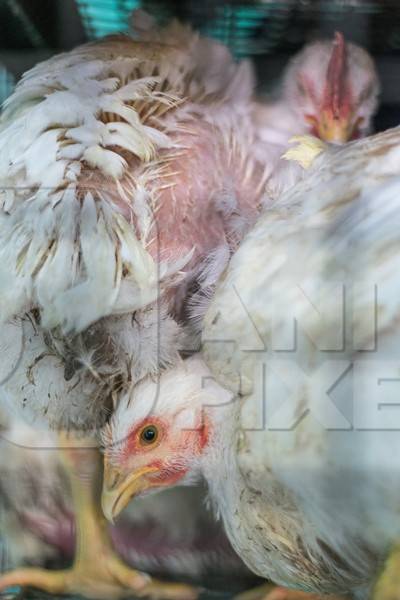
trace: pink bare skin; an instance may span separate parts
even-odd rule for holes
[[[130,173],[121,184],[127,191],[127,196],[123,199],[113,184],[90,173],[82,183],[82,188],[90,187],[105,188],[122,215],[136,227],[136,218],[130,205],[132,181],[136,182],[145,181],[146,190],[154,199],[153,222],[146,248],[157,262],[166,258],[170,262],[179,260],[193,252],[184,270],[190,277],[199,265],[215,249],[226,243],[234,251],[243,234],[255,221],[261,209],[269,167],[251,153],[252,133],[240,126],[224,131],[202,120],[179,121],[179,112],[174,118],[174,131],[168,134],[175,148],[160,150],[155,163],[141,164],[130,156],[126,157],[132,168]],[[231,224],[235,219],[241,223],[239,229]],[[172,301],[176,292],[175,288],[170,295]]]
[[[156,214],[157,240],[150,248],[150,253],[167,252],[177,259],[182,251],[187,253],[195,246],[192,264],[196,263],[200,257],[208,254],[215,247],[221,244],[228,232],[228,224],[219,206],[219,196],[228,189],[236,206],[236,212],[252,223],[257,217],[263,190],[263,166],[250,158],[243,162],[239,154],[221,140],[210,126],[200,122],[189,125],[191,133],[183,133],[173,136],[179,144],[190,148],[183,156],[173,157],[168,161],[164,178],[172,185],[160,193],[160,204]],[[155,180],[155,189],[162,189],[162,182]]]

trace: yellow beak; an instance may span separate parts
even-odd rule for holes
[[[354,131],[355,125],[352,121],[351,114],[348,119],[343,117],[339,118],[335,118],[330,112],[322,111],[320,120],[316,124],[318,137],[323,141],[335,143],[344,143],[350,140]]]
[[[102,507],[104,515],[109,521],[113,523],[115,519],[128,504],[130,500],[153,485],[146,476],[150,473],[155,473],[158,469],[153,467],[145,467],[133,472],[127,477],[122,476],[119,471],[105,462],[102,498]]]

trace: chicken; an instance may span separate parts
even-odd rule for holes
[[[263,169],[251,156],[252,131],[246,109],[253,89],[251,68],[245,62],[236,65],[227,50],[180,27],[174,45],[138,42],[126,37],[111,37],[79,48],[38,65],[24,77],[6,105],[2,116],[0,174],[3,191],[1,219],[1,279],[8,293],[2,294],[0,313],[3,320],[34,306],[40,308],[42,325],[48,330],[60,326],[65,333],[78,332],[105,315],[134,311],[154,301],[159,292],[176,286],[182,269],[191,272],[202,256],[224,241],[226,224],[214,205],[219,193],[230,191],[244,216],[254,214],[262,191]]]
[[[364,137],[371,132],[373,117],[377,109],[380,90],[379,78],[372,58],[365,49],[344,40],[344,35],[337,31],[333,41],[319,41],[308,44],[296,55],[291,59],[282,76],[282,89],[275,100],[255,99],[249,104],[255,136],[253,152],[266,167],[268,175],[272,176],[269,185],[280,192],[296,182],[299,176],[297,172],[290,174],[286,168],[281,179],[276,172],[281,156],[287,148],[291,137],[309,132],[324,140],[343,143],[355,138]],[[177,37],[181,25],[174,23],[164,31],[158,30],[154,19],[139,9],[135,14],[133,30],[140,39],[154,41],[162,39],[163,43],[169,43]]]
[[[252,155],[254,134],[248,108],[253,89],[251,69],[247,63],[235,64],[226,48],[201,38],[184,27],[172,26],[173,44],[134,40],[124,36],[111,37],[81,47],[40,64],[24,76],[6,105],[0,123],[0,280],[1,287],[0,310],[2,357],[0,372],[2,409],[22,416],[45,436],[49,428],[59,431],[62,463],[68,472],[78,534],[75,560],[71,571],[18,570],[0,577],[0,590],[10,585],[28,585],[56,593],[74,593],[108,599],[134,594],[191,599],[198,591],[180,584],[163,585],[129,568],[114,552],[100,505],[102,460],[98,452],[97,431],[106,422],[122,392],[147,375],[157,376],[159,369],[176,364],[187,341],[179,321],[187,291],[196,280],[201,289],[205,258],[215,277],[225,268],[230,252],[236,246],[241,224],[255,221],[265,188],[265,166]]]
[[[233,257],[204,319],[203,352],[162,373],[159,383],[144,379],[119,405],[103,436],[106,446],[103,509],[111,520],[131,498],[177,485],[191,485],[202,476],[206,479],[212,504],[221,518],[234,549],[252,571],[279,584],[311,592],[349,594],[355,597],[398,598],[400,589],[398,500],[400,495],[398,390],[399,370],[397,355],[399,340],[398,317],[399,226],[400,127],[344,146],[331,146],[309,139],[286,156],[308,165],[304,179],[280,198],[272,209],[266,210]],[[157,388],[157,401],[149,408]]]
[[[368,52],[353,43],[345,42],[343,35],[337,31],[333,41],[318,41],[309,44],[290,61],[282,77],[282,88],[279,98],[267,102],[260,100],[254,104],[254,117],[261,144],[260,152],[269,152],[275,147],[276,156],[280,156],[286,148],[291,137],[297,134],[312,133],[323,140],[341,143],[360,137],[364,137],[370,133],[372,118],[377,108],[380,85],[374,63]],[[267,147],[264,151],[262,145],[263,140]]]
[[[14,419],[11,425],[3,429],[0,442],[0,531],[6,545],[7,563],[16,566],[23,564],[42,566],[71,562],[74,552],[74,517],[71,511],[71,500],[68,483],[55,447],[57,440],[53,433],[45,438],[23,423]],[[218,575],[234,582],[239,590],[241,586],[250,584],[253,578],[232,550],[219,526],[205,507],[203,490],[196,488],[180,488],[131,504],[118,524],[110,529],[113,543],[119,554],[132,566],[157,575],[189,578],[198,582],[211,581]]]
[[[33,585],[54,593],[70,592],[108,598],[132,593],[190,598],[197,592],[186,586],[164,586],[130,569],[114,553],[98,502],[101,464],[95,436],[125,392],[142,379],[179,364],[181,351],[197,345],[182,329],[180,321],[187,296],[193,296],[196,308],[210,293],[248,227],[258,218],[272,166],[254,151],[258,143],[252,113],[253,77],[247,62],[236,64],[223,46],[201,38],[187,28],[174,24],[160,32],[142,21],[137,23],[141,41],[119,35],[92,43],[38,65],[24,77],[5,106],[0,125],[0,281],[3,291],[0,301],[1,340],[6,344],[1,372],[3,408],[21,414],[46,436],[48,428],[74,430],[85,437],[75,440],[61,432],[62,461],[68,472],[78,531],[75,562],[71,571],[53,572],[26,569],[0,577],[0,589],[12,584]]]

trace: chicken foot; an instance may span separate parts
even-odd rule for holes
[[[0,591],[16,586],[36,588],[51,594],[75,594],[100,600],[115,600],[135,595],[139,597],[164,598],[174,600],[192,600],[198,596],[197,590],[185,584],[160,582],[143,573],[134,570],[124,563],[115,553],[108,532],[108,525],[100,506],[101,490],[102,456],[96,448],[90,447],[90,443],[80,440],[74,442],[69,436],[60,434],[62,460],[69,477],[76,520],[76,556],[71,569],[57,571],[35,568],[22,568],[0,575]]]

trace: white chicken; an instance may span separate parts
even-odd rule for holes
[[[311,133],[324,140],[339,143],[366,136],[371,130],[372,118],[377,110],[380,85],[373,59],[365,49],[346,41],[341,33],[337,31],[333,41],[319,41],[308,44],[290,61],[283,75],[278,97],[269,101],[260,100],[254,104],[254,116],[260,140],[267,145],[266,152],[270,153],[274,146],[278,157],[286,147],[291,137],[296,134]]]
[[[179,318],[187,288],[203,269],[204,258],[210,259],[215,277],[224,267],[239,233],[235,225],[238,211],[244,223],[255,220],[265,185],[265,168],[251,153],[254,137],[248,108],[253,88],[251,70],[247,63],[235,64],[226,48],[204,40],[185,27],[172,26],[168,35],[174,35],[174,45],[136,40],[122,36],[107,38],[53,58],[26,74],[5,106],[0,126],[0,283],[2,291],[0,305],[2,363],[0,369],[2,407],[30,421],[38,431],[73,429],[86,436],[76,442],[61,433],[63,462],[69,473],[78,534],[73,570],[54,572],[36,569],[19,570],[0,577],[0,589],[13,585],[28,585],[56,593],[76,593],[105,599],[133,594],[191,598],[198,593],[189,586],[162,585],[131,569],[115,555],[100,506],[102,463],[94,441],[88,439],[105,422],[123,389],[140,379],[178,361],[183,342]]]
[[[206,317],[203,336],[204,357],[197,355],[163,374],[158,384],[146,379],[122,400],[103,436],[107,445],[103,497],[104,512],[113,519],[130,498],[176,485],[190,485],[202,475],[208,483],[210,497],[236,551],[253,572],[278,583],[304,591],[349,594],[361,599],[374,589],[377,598],[399,598],[399,507],[400,483],[398,460],[400,449],[398,405],[399,366],[397,360],[399,337],[398,331],[400,246],[399,219],[400,127],[344,146],[328,146],[312,139],[288,154],[311,165],[303,180],[284,195],[274,207],[264,213],[231,260]],[[386,567],[373,588],[391,547]]]
[[[1,240],[1,280],[4,291],[0,307],[2,320],[35,306],[41,310],[42,325],[49,329],[60,326],[64,332],[78,332],[109,313],[132,312],[154,301],[161,290],[176,285],[176,277],[184,267],[189,272],[202,256],[224,240],[223,216],[209,221],[218,196],[228,185],[243,213],[254,213],[262,191],[263,173],[250,153],[254,133],[249,124],[248,107],[253,90],[251,68],[244,62],[236,66],[226,48],[199,37],[181,26],[167,31],[176,43],[136,42],[127,37],[112,37],[87,45],[38,65],[24,77],[2,111],[0,179],[2,185]]]
[[[0,373],[2,405],[32,421],[36,428],[75,429],[87,436],[98,432],[125,391],[140,380],[180,363],[179,353],[186,344],[179,322],[184,302],[193,283],[207,294],[226,266],[232,251],[259,214],[271,168],[267,158],[260,159],[255,150],[257,140],[252,111],[253,77],[248,63],[236,64],[226,49],[175,23],[164,32],[142,27],[142,42],[124,36],[110,37],[49,60],[26,74],[7,103],[0,122],[0,317],[3,360]],[[77,552],[72,570],[57,572],[30,569],[9,573],[0,578],[0,589],[15,584],[36,586],[55,593],[69,592],[109,598],[134,593],[190,598],[197,592],[188,586],[162,585],[132,570],[115,555],[98,505],[101,462],[93,441],[78,440],[75,450],[71,439],[61,434],[77,522]]]

